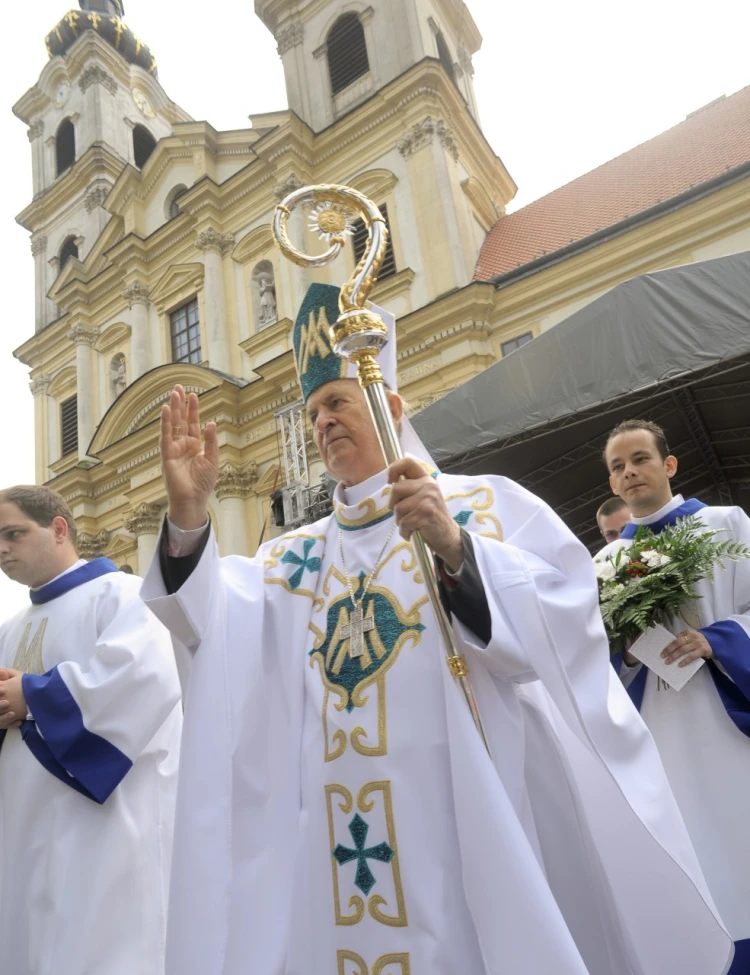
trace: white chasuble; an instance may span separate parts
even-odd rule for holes
[[[139,600],[140,578],[109,570],[16,615],[0,628],[0,666],[24,670],[24,692],[33,720],[26,720],[20,729],[8,729],[0,745],[0,971],[24,975],[162,975],[179,744],[182,719],[178,678],[169,635]],[[94,563],[85,563],[51,582],[68,581]]]
[[[702,667],[679,692],[664,687],[649,670],[639,696],[640,711],[654,738],[720,916],[736,942],[750,940],[750,845],[746,836],[750,819],[750,606],[750,561],[742,560],[716,569],[713,580],[702,580],[695,589],[696,599],[685,606],[683,617],[671,621],[668,628],[677,635],[688,628],[702,629],[717,657]],[[666,508],[639,522],[660,527],[692,513],[708,528],[721,530],[715,541],[735,539],[750,545],[750,520],[740,508],[700,506],[677,495]],[[626,539],[611,544],[600,553],[605,556],[632,542]],[[639,668],[627,668],[626,684],[638,677]]]
[[[485,647],[456,621],[456,641],[466,656],[493,752],[489,759],[449,670],[411,545],[394,532],[384,474],[346,493],[337,489],[334,515],[265,544],[255,559],[219,558],[212,538],[191,575],[175,595],[167,595],[157,561],[145,581],[143,595],[190,660],[167,955],[169,975],[652,975],[723,975],[732,945],[714,912],[651,739],[609,664],[590,558],[545,505],[506,479],[436,476],[453,517],[471,536],[492,613],[492,641]],[[362,604],[362,621],[354,619],[348,581]],[[366,582],[382,551],[377,576]]]

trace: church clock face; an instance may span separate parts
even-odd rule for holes
[[[147,118],[151,119],[156,117],[156,113],[147,95],[139,87],[133,87],[131,92],[134,102],[141,113]]]
[[[55,107],[62,108],[67,100],[70,90],[70,84],[66,81],[60,81],[57,85],[54,92],[53,100]]]

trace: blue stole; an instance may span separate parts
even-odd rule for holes
[[[98,803],[105,801],[132,766],[132,762],[107,740],[87,730],[79,707],[56,668],[43,675],[24,674],[22,680],[24,696],[34,717],[33,721],[23,720],[20,729],[22,738],[38,762],[51,774],[75,791]],[[91,580],[119,570],[108,558],[97,558],[55,579],[29,594],[34,605],[48,602]],[[0,735],[0,750],[7,732],[3,729]]]
[[[730,676],[731,680],[719,668],[713,660],[708,660],[708,667],[720,698],[728,715],[742,733],[750,738],[750,638],[744,629],[734,620],[716,621],[701,629],[716,657]],[[645,526],[656,534],[678,520],[695,514],[707,505],[696,499],[692,499],[685,502],[655,522]],[[648,670],[643,665],[627,689],[636,708],[640,711],[646,686]],[[625,526],[621,536],[624,540],[634,538],[640,526],[630,523]],[[612,664],[619,676],[624,654],[619,653],[612,657]]]
[[[107,558],[100,557],[92,560],[83,565],[56,578],[47,584],[29,592],[32,604],[37,605],[50,601],[87,582],[106,574],[119,571],[117,566]]]

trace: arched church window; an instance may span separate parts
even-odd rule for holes
[[[142,169],[155,149],[156,145],[156,140],[149,130],[144,125],[136,124],[133,130],[133,139],[134,161],[136,168]]]
[[[369,64],[364,29],[357,15],[353,13],[347,13],[338,18],[330,30],[327,41],[327,57],[332,90],[334,95],[348,87],[355,80],[368,72]]]
[[[363,220],[357,219],[353,226],[352,242],[357,263],[361,260],[366,248],[368,236],[368,230]],[[378,276],[378,282],[395,274],[397,270],[391,235],[389,231],[385,255]],[[384,203],[379,209],[385,221],[386,227],[389,227],[387,207]]]
[[[187,187],[183,184],[178,184],[170,193],[167,198],[166,207],[166,214],[167,219],[172,219],[180,215],[182,211],[178,202],[180,197],[187,192]]]
[[[68,260],[72,257],[77,259],[79,256],[79,251],[75,236],[69,236],[64,241],[60,250],[59,257],[59,272],[63,269]]]
[[[55,143],[56,153],[56,173],[58,176],[71,167],[75,161],[75,129],[71,119],[64,119],[60,124],[57,131]]]
[[[438,56],[440,61],[450,78],[455,83],[456,79],[454,65],[449,49],[442,32],[436,33],[436,41]]]

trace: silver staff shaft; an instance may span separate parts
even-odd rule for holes
[[[460,686],[483,744],[489,753],[490,749],[476,700],[469,679],[465,660],[456,647],[453,630],[441,600],[433,560],[421,534],[417,532],[412,535],[411,539],[431,605],[438,623],[450,670]],[[374,382],[364,387],[364,391],[385,459],[388,466],[404,456],[388,401],[385,384],[381,382]]]

